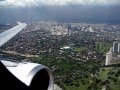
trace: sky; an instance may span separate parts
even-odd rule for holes
[[[17,6],[21,7],[32,6],[43,6],[46,5],[44,6],[58,5],[62,6],[65,5],[77,5],[75,4],[79,5],[77,4],[84,5],[120,5],[120,0],[0,0],[0,6],[2,7],[6,7],[10,6],[8,7]]]
[[[17,21],[25,22],[40,21],[49,21],[66,22],[85,22],[102,23],[120,23],[120,0],[0,0],[0,23],[11,23]]]

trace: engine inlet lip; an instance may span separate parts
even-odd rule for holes
[[[41,70],[43,70],[43,69],[47,71],[49,76],[49,81],[48,90],[53,90],[54,84],[54,82],[52,73],[49,68],[43,65],[39,65],[35,67],[34,67],[28,75],[24,83],[28,86],[30,86],[33,78],[37,73],[38,72]]]

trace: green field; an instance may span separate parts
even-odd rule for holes
[[[108,67],[104,68],[100,68],[99,70],[95,75],[96,81],[98,79],[101,81],[99,82],[94,81],[94,80],[90,75],[87,79],[83,78],[83,79],[85,82],[83,85],[80,81],[79,83],[80,85],[76,87],[77,86],[70,86],[64,85],[65,90],[101,90],[102,89],[104,85],[109,86],[105,89],[108,90],[120,90],[120,67],[117,68],[113,67]],[[90,86],[91,86],[93,87],[89,89]],[[108,78],[111,76],[113,78]],[[117,78],[116,75],[116,74],[118,74]],[[108,81],[108,83],[104,83],[107,82]]]
[[[84,47],[78,47],[80,48],[74,47],[72,50],[75,52],[81,52],[85,50],[87,49]]]
[[[99,52],[104,53],[108,52],[112,46],[112,44],[111,43],[103,42],[98,42],[97,41],[95,50]]]

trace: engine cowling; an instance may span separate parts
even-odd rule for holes
[[[6,68],[18,79],[25,84],[31,88],[31,90],[53,90],[54,83],[53,76],[49,68],[41,64],[34,63],[28,62],[18,62],[20,63],[16,62],[10,61],[1,60],[1,61]]]

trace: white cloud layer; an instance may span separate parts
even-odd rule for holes
[[[0,7],[5,6],[18,6],[22,7],[31,6],[41,6],[48,5],[46,6],[53,5],[68,5],[72,4],[73,5],[77,4],[88,5],[120,5],[120,0],[4,0],[0,1]]]

